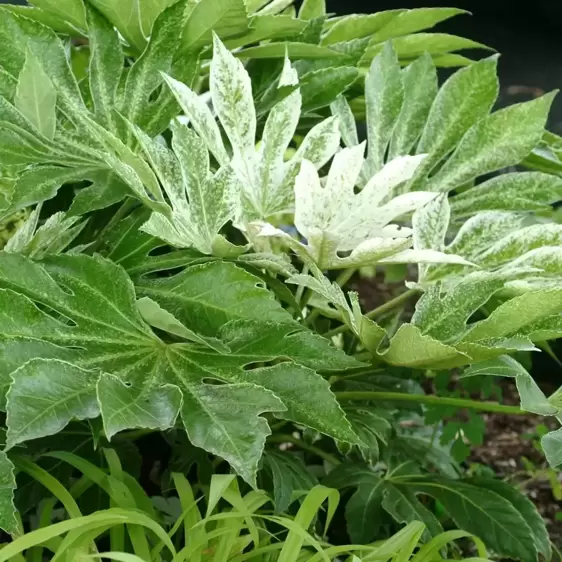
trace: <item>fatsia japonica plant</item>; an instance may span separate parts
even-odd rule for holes
[[[493,403],[426,396],[420,385],[427,370],[459,374],[465,380],[486,375],[515,377],[523,410],[561,418],[559,394],[546,398],[525,368],[510,355],[535,349],[562,332],[561,226],[539,213],[562,196],[562,179],[546,170],[498,173],[533,158],[541,144],[553,94],[493,112],[498,90],[495,56],[473,62],[454,51],[481,45],[445,34],[420,32],[460,12],[452,9],[399,10],[333,19],[320,1],[306,0],[296,15],[290,2],[223,1],[38,1],[25,9],[13,6],[0,9],[0,216],[27,216],[0,254],[0,405],[5,414],[0,526],[14,536],[22,531],[13,503],[18,497],[14,469],[73,424],[88,427],[94,442],[113,441],[131,430],[173,433],[181,450],[222,459],[251,487],[271,488],[278,512],[288,509],[296,492],[313,488],[320,477],[326,485],[353,491],[344,508],[352,541],[372,542],[394,525],[422,520],[424,542],[443,533],[443,524],[427,506],[436,499],[452,524],[482,539],[495,553],[529,562],[552,554],[544,524],[529,500],[503,481],[467,476],[423,422],[424,404],[479,410],[522,411]],[[385,271],[397,264],[407,264],[406,289],[365,314],[358,294],[345,287],[358,269],[373,266]],[[542,444],[552,465],[562,464],[562,429],[545,436]],[[311,471],[286,445],[297,446],[325,463]],[[438,87],[437,66],[464,66]],[[366,118],[366,139],[360,140],[355,121]]]

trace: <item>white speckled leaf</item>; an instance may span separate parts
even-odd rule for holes
[[[164,79],[174,95],[183,111],[189,119],[191,124],[200,137],[205,140],[208,148],[222,166],[230,161],[229,157],[224,146],[219,128],[208,105],[194,92],[186,85],[168,76],[164,75]]]
[[[213,57],[210,70],[210,90],[214,108],[230,141],[237,169],[250,184],[255,184],[255,170],[254,151],[256,132],[256,114],[253,101],[250,77],[242,64],[223,44],[215,34],[213,44]]]
[[[477,262],[479,256],[497,242],[507,235],[520,229],[525,219],[520,215],[496,211],[490,211],[476,214],[465,222],[460,228],[456,236],[450,244],[445,248],[445,252],[459,255],[472,262]],[[428,267],[426,279],[434,281],[451,275],[459,275],[463,270],[457,267],[443,266]]]
[[[409,247],[411,232],[408,228],[402,228],[389,224],[393,220],[418,208],[435,197],[435,193],[420,192],[406,193],[378,206],[394,186],[409,179],[423,158],[417,157],[400,158],[388,164],[356,195],[353,188],[358,181],[363,162],[364,144],[350,148],[344,148],[335,157],[323,187],[315,167],[309,161],[304,161],[295,183],[295,225],[307,240],[309,252],[320,269],[355,266],[382,260]],[[338,252],[352,252],[346,256],[338,255]]]
[[[347,100],[343,95],[339,95],[330,106],[331,111],[333,116],[337,118],[339,123],[340,131],[342,139],[346,146],[351,147],[359,144],[354,116]]]
[[[385,154],[402,107],[404,96],[401,69],[395,52],[389,41],[384,47],[381,53],[373,59],[365,80],[365,92],[368,144],[368,152],[365,170],[368,179],[383,167]]]
[[[431,190],[446,192],[466,183],[481,175],[495,171],[502,168],[519,164],[541,140],[549,110],[555,94],[549,94],[529,102],[513,105],[493,113],[475,124],[463,137],[452,155],[440,170],[431,180]]]
[[[553,203],[562,199],[562,178],[554,175],[538,172],[518,172],[516,173],[502,174],[457,195],[451,199],[451,207],[455,217],[467,216],[482,211],[529,211],[546,209]]]
[[[300,115],[301,107],[301,95],[298,88],[271,109],[265,124],[258,156],[259,161],[258,182],[255,187],[255,192],[250,192],[250,196],[254,206],[258,210],[259,218],[267,216],[279,207],[279,203],[286,200],[288,191],[285,184],[286,166],[284,162],[284,155],[294,135]],[[294,84],[297,77],[288,60],[286,59],[283,73],[280,79],[280,87],[288,82]]]
[[[434,250],[443,252],[445,244],[445,239],[449,225],[450,217],[450,208],[448,199],[446,195],[440,195],[415,212],[412,219],[413,231],[413,242],[415,250]],[[418,279],[420,283],[424,280],[427,268],[420,265]]]
[[[420,136],[428,116],[430,109],[438,90],[436,69],[430,55],[426,54],[406,67],[402,72],[404,88],[404,102],[393,132],[388,157],[390,159],[409,154]]]
[[[558,246],[562,245],[562,225],[554,224],[536,224],[511,233],[507,235],[478,256],[475,260],[479,265],[489,267],[502,265],[532,250],[545,246]]]
[[[430,154],[419,174],[427,174],[450,150],[454,148],[468,129],[481,118],[488,114],[494,103],[498,92],[498,81],[496,75],[497,59],[494,57],[477,62],[453,74],[444,84],[439,91],[433,103],[416,152]]]
[[[532,326],[536,322],[548,316],[562,313],[562,289],[549,290],[530,292],[507,301],[494,310],[486,319],[479,322],[463,337],[463,341],[474,341],[515,334],[528,336],[527,326]]]

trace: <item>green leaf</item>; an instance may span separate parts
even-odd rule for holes
[[[10,449],[22,442],[55,434],[61,431],[73,420],[92,419],[99,415],[99,407],[96,399],[95,388],[98,376],[95,372],[84,370],[64,361],[52,359],[32,359],[10,375],[13,381],[7,396],[7,434],[6,449]]]
[[[85,167],[80,170],[55,166],[42,166],[38,167],[31,167],[19,175],[15,184],[10,206],[6,211],[9,214],[32,205],[51,199],[57,194],[59,188],[66,183],[71,183],[85,179],[89,177],[94,179],[101,173],[94,168],[89,168]]]
[[[316,18],[321,17],[326,15],[326,7],[325,0],[304,0],[304,1],[300,8],[299,13],[299,19],[310,20]]]
[[[96,118],[101,125],[115,133],[118,132],[114,114],[117,90],[121,77],[124,63],[122,47],[119,38],[110,23],[93,8],[88,8],[88,35],[90,48],[89,83]]]
[[[442,55],[451,52],[466,49],[487,48],[482,44],[462,37],[441,33],[418,33],[393,39],[392,43],[397,55],[401,60],[406,59],[414,59],[423,55],[426,53],[430,55]],[[370,60],[374,56],[382,50],[382,44],[376,44],[371,41],[362,58],[362,62]]]
[[[13,67],[4,66],[7,70],[11,71],[14,75],[18,73],[23,65],[23,59],[29,53],[35,57],[55,88],[58,95],[57,99],[61,109],[68,111],[72,115],[76,115],[76,112],[85,112],[86,108],[84,103],[75,77],[71,71],[63,44],[57,36],[54,31],[30,19],[16,15],[2,8],[2,16],[0,20],[0,25],[5,41],[9,42],[12,55],[3,64],[13,63]]]
[[[441,286],[437,285],[431,286],[418,302],[411,323],[416,326],[425,334],[442,341],[446,341],[460,336],[465,329],[467,320],[498,291],[504,286],[505,277],[500,274],[478,271],[465,276],[460,282],[456,284],[443,296]]]
[[[371,410],[366,407],[361,407],[349,406],[345,408],[346,416],[349,421],[354,432],[358,437],[362,444],[357,447],[364,461],[372,466],[378,461],[379,453],[379,441],[386,445],[391,429],[391,425],[387,419],[377,414],[376,410]]]
[[[553,431],[545,435],[541,440],[541,445],[547,459],[551,467],[560,467],[562,464],[562,428],[555,431]]]
[[[442,366],[442,368],[451,368],[455,366],[464,365],[471,362],[470,356],[429,336],[422,333],[418,327],[411,324],[402,324],[391,340],[389,348],[380,354],[384,360],[390,364],[417,368]]]
[[[181,37],[181,50],[186,51],[196,51],[212,42],[212,31],[224,39],[231,36],[242,34],[248,30],[248,19],[244,0],[200,0],[193,8],[185,24]]]
[[[373,61],[365,79],[365,91],[367,126],[368,144],[367,158],[365,163],[367,180],[382,168],[386,151],[392,135],[394,127],[400,114],[404,98],[404,94],[401,71],[396,55],[390,44],[387,44],[379,55]]]
[[[547,416],[559,414],[560,408],[547,398],[528,372],[521,364],[511,357],[507,356],[502,356],[495,359],[481,362],[466,370],[463,374],[463,378],[467,377],[483,375],[515,377],[517,388],[520,396],[522,409],[534,413]]]
[[[562,199],[562,179],[556,176],[539,172],[516,172],[518,173],[501,174],[468,190],[454,196],[451,200],[451,207],[455,217],[463,217],[482,211],[538,211],[546,209],[552,204]]]
[[[79,29],[83,30],[87,30],[86,19],[86,14],[82,0],[33,0],[33,5],[49,14],[51,14],[71,23]]]
[[[506,167],[519,164],[541,140],[549,110],[555,94],[548,94],[535,100],[510,106],[494,113],[474,125],[462,138],[453,154],[431,181],[433,190],[446,192],[466,183],[481,175]]]
[[[332,114],[338,119],[341,136],[344,143],[348,148],[359,144],[354,116],[350,106],[345,97],[341,95],[334,100],[330,106]]]
[[[326,106],[333,102],[337,97],[348,89],[356,80],[358,76],[357,68],[345,66],[340,67],[319,69],[305,74],[300,79],[301,94],[304,101],[303,111],[312,111]]]
[[[385,481],[384,488],[384,495],[382,505],[384,509],[399,523],[409,523],[413,521],[422,521],[426,526],[423,536],[425,543],[431,538],[440,534],[443,530],[441,525],[431,511],[421,504],[414,493],[406,487]]]
[[[523,335],[528,335],[527,326],[532,326],[536,322],[548,316],[562,313],[562,289],[545,290],[529,292],[506,301],[497,308],[485,319],[473,325],[468,333],[463,337],[463,341],[474,341],[516,334]]]
[[[126,198],[130,193],[128,186],[115,174],[109,171],[102,170],[90,173],[88,178],[91,183],[91,185],[81,189],[76,193],[72,204],[68,212],[69,215],[82,215],[97,210],[106,208]]]
[[[286,512],[293,501],[295,492],[308,491],[318,484],[316,477],[310,472],[302,461],[297,457],[284,452],[266,451],[263,456],[263,465],[261,471],[270,474],[272,480],[274,496],[275,513],[280,514]]]
[[[358,463],[346,463],[340,465],[330,472],[323,482],[324,485],[341,489],[352,487],[357,488],[346,504],[345,513],[348,533],[353,543],[362,544],[374,541],[378,535],[382,522],[382,496],[385,483],[381,478],[366,465]]]
[[[383,491],[382,480],[377,483],[369,484],[360,484],[355,492],[348,501],[345,508],[345,513],[347,524],[347,531],[352,542],[356,544],[365,544],[373,541],[379,535],[383,513],[382,512],[382,495]]]
[[[283,58],[287,55],[291,59],[329,59],[340,60],[345,63],[347,57],[334,49],[310,43],[291,41],[286,41],[282,42],[273,42],[254,47],[245,48],[235,54],[244,59],[248,58],[257,59]]]
[[[419,137],[422,131],[429,114],[430,109],[438,92],[437,77],[435,66],[430,56],[424,55],[405,68],[402,73],[404,92],[404,103],[393,131],[388,158],[392,159],[410,153]]]
[[[323,433],[338,433],[340,440],[349,443],[356,443],[358,438],[348,422],[342,423],[345,418],[344,413],[330,389],[330,384],[311,369],[301,366],[286,362],[267,369],[248,371],[245,378],[270,390],[286,404],[286,411],[276,415],[281,418],[292,420]],[[299,357],[300,350],[291,350],[295,360],[318,368],[320,362]],[[253,336],[256,343],[260,341],[258,330],[249,325],[245,325],[244,329],[249,329]],[[301,345],[307,346],[313,352],[311,344],[302,338]],[[316,343],[319,352],[321,347],[319,339]],[[247,337],[239,332],[238,337],[242,339]],[[290,338],[285,337],[286,344],[290,344]],[[278,333],[281,338],[282,331]]]
[[[180,0],[163,11],[155,21],[148,44],[143,52],[128,71],[119,106],[124,117],[131,122],[136,124],[141,118],[143,112],[149,101],[151,95],[157,87],[161,85],[163,79],[161,74],[170,72],[172,62],[178,47],[178,42],[177,38],[180,34],[185,22],[186,0]]]
[[[14,503],[14,493],[16,489],[16,481],[14,471],[14,466],[3,450],[0,454],[0,487],[1,491],[0,498],[0,528],[7,533],[15,536],[21,532],[16,515],[16,509]]]
[[[234,320],[266,320],[270,322],[292,322],[292,318],[274,299],[272,294],[265,289],[261,280],[233,264],[224,262],[214,262],[195,266],[173,276],[141,281],[137,289],[139,293],[156,301],[186,326],[208,336],[213,336],[228,322]],[[213,286],[220,286],[220,299],[208,289]]]
[[[188,329],[171,314],[167,311],[159,306],[158,303],[147,297],[143,297],[137,301],[137,307],[144,320],[151,326],[192,342],[207,346],[220,353],[227,353],[231,350],[219,340],[215,338],[205,338]]]
[[[17,87],[14,100],[15,106],[43,136],[50,140],[54,138],[56,126],[56,101],[57,97],[55,89],[50,79],[34,56],[28,51],[22,70],[19,75]]]
[[[550,539],[543,519],[530,499],[515,487],[503,481],[494,479],[474,478],[470,478],[467,483],[473,484],[480,488],[485,488],[494,492],[501,496],[511,503],[521,514],[533,535],[537,551],[544,556],[546,560],[550,560],[552,553],[552,549]]]
[[[388,39],[414,33],[421,30],[430,28],[439,23],[457,15],[467,13],[463,10],[452,8],[420,8],[404,11],[399,14],[388,23],[379,31],[374,34],[373,41],[380,42],[384,41]]]
[[[321,45],[329,45],[358,38],[369,37],[377,32],[389,23],[400,14],[405,11],[401,9],[396,10],[390,10],[369,14],[353,14],[342,17],[329,26],[328,32],[322,37]]]
[[[488,114],[496,99],[498,91],[498,83],[496,75],[497,58],[493,57],[478,62],[453,74],[440,89],[433,103],[416,152],[429,154],[419,175],[424,176],[456,145],[471,126],[483,117]]]
[[[286,411],[301,423],[312,422],[315,429],[329,431],[334,438],[350,442],[356,439],[325,380],[310,369],[337,370],[360,365],[354,359],[331,347],[327,340],[305,331],[297,324],[278,306],[279,324],[270,323],[274,314],[268,314],[273,302],[266,290],[256,291],[257,280],[245,272],[241,285],[238,267],[216,261],[217,269],[229,268],[234,276],[228,280],[207,270],[211,284],[196,287],[196,293],[177,292],[171,302],[181,303],[174,317],[198,333],[220,339],[232,352],[225,355],[208,348],[186,343],[166,343],[154,335],[137,310],[132,283],[121,268],[106,260],[79,255],[61,255],[37,264],[17,254],[0,254],[0,284],[13,290],[0,292],[5,321],[1,327],[4,369],[18,358],[22,365],[29,359],[52,356],[55,346],[60,357],[76,366],[104,374],[97,381],[97,395],[107,437],[132,426],[166,430],[173,425],[178,414],[193,444],[223,457],[250,483],[254,483],[257,465],[268,429],[265,421],[260,421],[259,414],[266,411]],[[249,313],[261,321],[235,320],[245,313],[229,313],[229,305],[221,293],[227,285],[233,293],[258,295]],[[300,399],[302,404],[285,404],[265,384],[266,380],[286,398]],[[288,362],[254,369],[248,367],[282,358]],[[208,317],[197,315],[184,321],[190,310],[197,309]],[[38,302],[47,307],[48,314],[35,306]],[[273,373],[290,373],[280,379]]]
[[[229,39],[225,39],[224,43],[231,50],[264,40],[296,38],[308,25],[305,21],[286,15],[261,15],[252,17],[250,21],[250,30],[240,36],[235,36]]]
[[[400,481],[417,493],[427,494],[439,501],[445,508],[457,526],[481,538],[489,548],[501,555],[507,556],[527,562],[534,562],[537,557],[537,550],[531,530],[518,510],[506,499],[494,491],[478,487],[467,482],[428,477],[408,481]]]
[[[128,42],[138,51],[142,51],[146,44],[146,40],[150,33],[150,29],[145,33],[142,28],[141,21],[141,3],[137,0],[123,0],[117,3],[110,0],[90,0],[92,5],[112,23],[119,31]]]

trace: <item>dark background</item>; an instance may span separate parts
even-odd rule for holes
[[[469,11],[473,15],[460,15],[437,26],[434,30],[464,36],[492,47],[500,53],[499,70],[501,89],[500,100],[502,105],[529,99],[542,92],[562,88],[562,2],[558,0],[538,0],[517,2],[506,0],[450,0],[445,2],[436,0],[327,0],[328,11],[340,15],[354,13],[370,13],[389,9],[431,7],[458,7]],[[555,101],[549,125],[550,129],[562,135],[562,95]]]
[[[460,15],[437,26],[434,30],[464,36],[494,48],[501,54],[499,69],[501,86],[500,105],[529,99],[541,93],[562,87],[562,0],[538,0],[517,2],[510,0],[327,0],[328,11],[340,15],[355,13],[371,13],[388,9],[430,7],[458,7],[469,11],[473,15]],[[548,128],[562,135],[562,95],[555,102]],[[24,0],[0,0],[0,3],[12,3],[25,4]],[[480,53],[464,53],[478,57],[484,54]]]
[[[502,105],[531,98],[539,92],[562,88],[562,0],[538,0],[517,2],[510,0],[327,0],[328,11],[340,15],[355,13],[371,13],[388,9],[430,7],[458,7],[469,11],[473,15],[460,15],[437,26],[435,30],[464,36],[493,47],[501,54],[499,69],[502,91],[500,96]],[[555,132],[562,133],[562,94],[554,105],[550,126]],[[0,0],[0,3],[12,3],[25,4],[24,0]],[[473,53],[478,57],[483,53]]]

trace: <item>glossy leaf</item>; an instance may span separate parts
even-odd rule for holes
[[[385,510],[399,523],[409,523],[413,521],[422,521],[426,526],[424,533],[424,540],[426,541],[442,532],[442,528],[439,522],[430,510],[423,505],[412,491],[406,487],[393,484],[394,483],[385,483],[384,488],[384,497],[382,505]]]
[[[95,418],[99,415],[99,408],[96,398],[95,388],[98,376],[95,372],[84,370],[66,362],[52,359],[33,359],[15,371],[11,376],[13,381],[7,396],[7,435],[6,448],[9,449],[20,443],[28,440],[55,434],[63,430],[70,421]]]
[[[536,560],[537,554],[537,549],[533,535],[523,516],[510,501],[494,491],[479,487],[467,482],[428,477],[408,482],[407,486],[416,492],[430,495],[439,501],[443,505],[454,521],[459,527],[480,537],[489,547],[504,555],[530,562]]]
[[[269,474],[272,480],[274,497],[275,509],[275,513],[282,513],[286,511],[294,500],[294,492],[308,491],[318,484],[317,480],[311,473],[300,459],[296,456],[277,451],[265,451],[263,458],[263,465],[261,471]]]
[[[224,356],[206,348],[184,343],[166,344],[155,336],[137,311],[131,282],[120,268],[105,260],[83,256],[57,256],[40,265],[13,254],[5,254],[0,261],[0,283],[19,292],[0,291],[5,318],[2,331],[17,339],[3,339],[4,356],[25,361],[26,350],[31,354],[26,358],[48,357],[55,351],[71,364],[98,373],[97,398],[108,437],[123,429],[132,427],[165,428],[172,426],[179,412],[192,443],[224,457],[248,482],[253,482],[268,428],[260,413],[289,411],[303,424],[310,420],[317,430],[328,429],[338,439],[352,442],[355,438],[326,381],[311,369],[340,369],[357,362],[332,348],[326,340],[305,332],[287,316],[286,323],[278,324],[234,320],[241,315],[227,313],[229,309],[218,291],[213,294],[220,299],[222,314],[195,328],[198,332],[222,340],[232,352]],[[294,357],[298,365],[290,362],[255,370],[244,370],[243,365],[267,362],[277,357]],[[33,303],[39,301],[70,320],[71,325],[39,310]],[[212,310],[219,310],[218,301],[213,304],[208,285],[200,288]],[[287,398],[306,398],[306,404],[284,404],[275,392]],[[193,323],[183,321],[188,309],[183,308],[173,315],[188,327]],[[270,303],[269,293],[262,290],[261,302]],[[87,410],[73,411],[73,417],[86,417]],[[9,406],[11,414],[25,417],[25,413]],[[13,370],[5,362],[4,378]],[[238,269],[229,264],[216,265],[229,267],[233,273]],[[267,379],[276,390],[263,386]],[[321,412],[311,405],[323,404]],[[221,381],[220,386],[205,381]],[[322,421],[322,412],[330,417]]]

